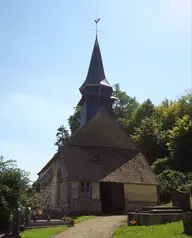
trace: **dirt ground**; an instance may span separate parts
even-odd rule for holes
[[[112,235],[115,229],[119,227],[127,224],[127,216],[122,215],[120,216],[111,216],[99,217],[77,224],[73,227],[55,236],[55,238],[108,238],[112,237]]]

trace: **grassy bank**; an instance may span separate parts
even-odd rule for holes
[[[116,230],[113,236],[113,238],[138,238],[136,237],[145,238],[184,238],[191,237],[184,234],[183,233],[183,226],[182,222],[176,222],[172,223],[166,224],[165,225],[145,226],[135,226],[123,227]]]

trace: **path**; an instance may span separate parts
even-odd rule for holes
[[[126,225],[127,220],[127,216],[121,215],[123,216],[115,216],[99,217],[80,223],[77,224],[73,227],[55,236],[57,237],[54,238],[108,238],[112,237],[112,235],[115,229],[121,226]]]

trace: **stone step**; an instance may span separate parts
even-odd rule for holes
[[[181,209],[165,209],[167,210],[163,209],[159,210],[161,209],[154,209],[147,212],[152,213],[183,213],[183,210]]]
[[[41,220],[33,221],[27,226],[29,227],[33,227],[48,226],[53,226],[62,225],[66,225],[67,223],[61,220],[57,219],[53,220],[49,220],[51,221],[44,220]]]
[[[47,226],[49,225],[45,226],[47,225],[33,226],[27,226],[26,228],[27,230],[30,229],[45,228],[47,228],[52,226],[67,226],[62,224],[63,225],[59,225],[61,224],[57,225],[53,224],[55,225],[51,225]]]
[[[162,209],[160,210],[165,209],[180,209],[180,207],[178,206],[146,206],[142,208],[142,210],[146,210],[147,209],[149,210],[154,209]]]

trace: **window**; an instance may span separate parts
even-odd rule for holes
[[[80,187],[80,197],[83,198],[91,198],[91,184],[88,182],[81,182]]]

